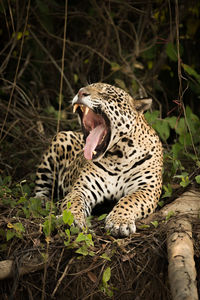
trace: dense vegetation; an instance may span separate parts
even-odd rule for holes
[[[75,249],[77,253],[86,256],[95,254],[87,249],[94,245],[90,233],[70,238],[76,233],[69,231],[62,231],[62,225],[55,217],[55,208],[50,206],[43,209],[39,201],[31,197],[33,189],[36,166],[44,149],[57,130],[78,129],[77,121],[71,110],[70,101],[79,88],[89,83],[100,81],[116,85],[126,90],[136,98],[148,96],[153,98],[153,110],[146,113],[146,117],[159,134],[164,145],[165,153],[164,186],[160,206],[164,205],[164,199],[169,201],[185,188],[194,183],[198,186],[200,182],[200,133],[200,55],[200,2],[196,0],[191,1],[181,0],[172,1],[162,0],[150,1],[99,0],[81,1],[3,0],[0,4],[0,147],[0,209],[3,216],[13,216],[22,217],[27,220],[31,218],[38,224],[42,223],[42,231],[48,244],[52,231],[56,228],[64,240],[65,245]],[[1,223],[0,236],[3,242],[0,246],[0,257],[7,258],[9,247],[14,248],[18,239],[22,239],[24,244],[28,243],[25,238],[29,224],[19,219],[15,222]],[[111,297],[113,289],[109,287],[110,269],[105,268],[101,285],[101,290]],[[62,221],[70,225],[72,216],[68,213]],[[100,253],[104,259],[110,261],[108,255]],[[51,220],[49,225],[49,210],[51,210]]]
[[[2,169],[6,171],[4,175],[10,175],[16,179],[20,179],[32,169],[39,158],[42,150],[46,145],[46,139],[55,133],[58,117],[60,121],[60,127],[66,129],[77,127],[71,114],[70,102],[74,93],[88,82],[101,81],[117,85],[128,91],[135,97],[148,95],[154,98],[154,107],[160,112],[154,114],[154,121],[159,118],[160,122],[156,128],[165,143],[172,144],[178,140],[179,135],[188,133],[182,143],[188,146],[193,144],[188,135],[192,134],[194,142],[193,147],[198,143],[198,136],[195,131],[198,127],[200,85],[199,64],[199,33],[200,29],[198,1],[182,2],[156,1],[152,2],[132,1],[70,1],[65,8],[65,1],[4,1],[0,5],[1,19],[0,24],[1,46],[1,136],[2,154],[1,159]],[[178,119],[186,117],[185,106],[189,106],[185,127]],[[64,24],[66,20],[66,35],[64,31]],[[160,118],[168,117],[163,123]],[[196,148],[191,151],[198,155]],[[66,52],[62,55],[64,45]],[[63,45],[63,36],[66,40]],[[196,114],[192,116],[191,110]],[[62,65],[64,74],[61,73]]]

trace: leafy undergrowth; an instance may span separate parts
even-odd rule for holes
[[[40,299],[45,298],[62,299],[63,295],[67,299],[103,299],[111,299],[136,299],[139,294],[142,299],[171,299],[168,282],[167,269],[166,236],[165,225],[171,215],[161,222],[153,222],[148,226],[139,226],[137,232],[129,238],[117,239],[105,232],[104,223],[105,214],[98,217],[88,218],[87,227],[82,233],[72,225],[73,217],[69,209],[65,210],[62,217],[56,218],[56,207],[49,202],[44,209],[39,200],[28,196],[25,191],[27,183],[22,183],[12,189],[1,186],[1,196],[3,200],[1,207],[0,236],[1,240],[0,249],[1,260],[10,259],[15,260],[14,271],[15,277],[11,280],[0,282],[0,289],[3,300],[12,297],[16,299]],[[35,268],[35,272],[19,277],[17,274],[21,267],[27,264],[27,260],[29,265],[42,263],[42,268]],[[195,257],[198,262],[200,255],[199,235],[200,231],[198,221],[194,227]]]

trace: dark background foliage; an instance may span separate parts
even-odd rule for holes
[[[93,0],[87,1],[69,0],[65,8],[65,1],[43,1],[3,0],[0,5],[0,78],[1,84],[0,88],[1,164],[1,171],[13,176],[19,179],[34,171],[34,167],[47,143],[49,138],[56,132],[58,118],[60,118],[60,129],[77,129],[75,118],[71,113],[70,103],[73,96],[79,88],[89,83],[100,81],[120,86],[136,97],[148,95],[154,99],[154,109],[160,110],[160,117],[175,116],[180,119],[183,104],[189,105],[196,114],[200,113],[199,99],[200,95],[200,77],[199,73],[200,61],[200,26],[199,13],[200,5],[199,1],[171,1],[167,0],[145,1],[125,1],[117,0],[101,1]],[[67,27],[64,60],[63,90],[60,89],[65,14],[66,9]],[[59,100],[62,96],[61,112],[59,116]],[[168,143],[173,142],[169,138]]]

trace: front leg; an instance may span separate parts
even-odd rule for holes
[[[160,190],[156,191],[155,193],[143,190],[138,190],[140,191],[135,192],[130,195],[127,195],[120,199],[117,204],[109,214],[106,219],[106,229],[110,231],[113,236],[128,236],[132,233],[136,233],[136,228],[135,221],[142,218],[146,217],[155,210],[158,200],[160,196]]]
[[[74,224],[80,228],[81,229],[85,228],[86,226],[86,218],[89,214],[90,215],[92,209],[90,206],[86,205],[85,199],[85,195],[81,192],[79,191],[73,190],[69,193],[68,193],[66,197],[62,200],[61,209],[62,212],[69,207],[70,212],[73,214],[74,218]],[[70,206],[69,204],[70,202]]]

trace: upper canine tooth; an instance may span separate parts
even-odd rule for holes
[[[80,104],[74,104],[73,109],[73,113],[75,113],[79,105]]]
[[[85,115],[87,115],[89,111],[89,108],[87,106],[85,109]]]
[[[80,105],[80,107],[82,111],[83,112],[84,112],[84,108],[83,105]]]

